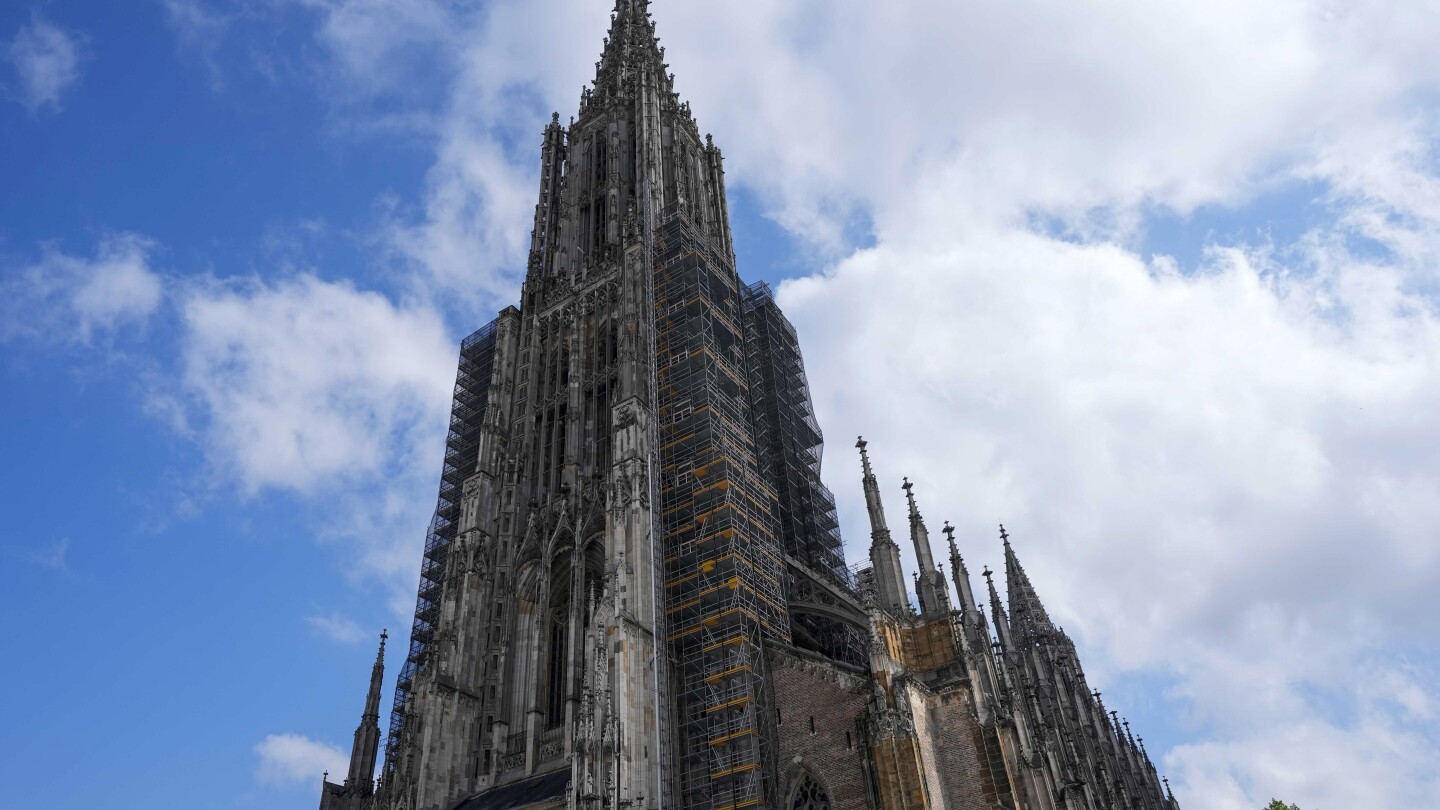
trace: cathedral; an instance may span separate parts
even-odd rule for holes
[[[870,525],[869,564],[855,572],[846,565],[833,496],[820,481],[821,432],[814,418],[797,335],[765,284],[744,285],[735,265],[721,152],[677,95],[646,0],[617,0],[596,73],[568,124],[553,116],[541,139],[539,196],[521,300],[462,342],[437,506],[424,547],[414,622],[398,673],[388,730],[379,725],[386,639],[382,640],[344,781],[324,780],[319,810],[1179,810],[1142,743],[1087,682],[1072,642],[1047,614],[1002,526],[1005,600],[988,569],[978,594],[951,526],[943,527],[950,578],[941,569],[911,481],[903,482],[908,532],[918,566],[908,583],[864,439],[856,443]]]

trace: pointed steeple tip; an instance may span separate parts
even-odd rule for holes
[[[913,493],[914,484],[906,477],[902,479],[902,488],[906,494],[909,516],[912,524],[922,520],[918,508],[916,500]]]
[[[861,456],[864,475],[868,477],[873,477],[873,473],[867,451],[868,442],[862,436],[857,438],[856,446],[859,450]]]
[[[1003,524],[1004,523],[999,524],[1000,536],[1003,542],[1007,547],[1009,544],[1009,536]]]

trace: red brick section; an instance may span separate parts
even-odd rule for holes
[[[865,763],[858,722],[864,711],[870,692],[867,679],[806,656],[771,647],[769,656],[770,672],[779,718],[779,768],[781,772],[780,802],[788,802],[792,790],[805,770],[809,772],[829,795],[832,810],[869,810],[869,801],[865,778]],[[780,810],[789,810],[786,803]]]
[[[1003,806],[998,799],[1008,797],[1008,784],[1001,784],[999,798],[985,758],[980,725],[971,712],[969,695],[960,689],[940,695],[934,714],[935,720],[931,727],[945,797],[944,810],[996,810]]]

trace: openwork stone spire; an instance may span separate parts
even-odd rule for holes
[[[1004,547],[1006,574],[1006,584],[1013,626],[1017,635],[1027,640],[1032,640],[1043,635],[1054,635],[1056,630],[1010,543],[1009,536],[1002,523],[1000,532]]]

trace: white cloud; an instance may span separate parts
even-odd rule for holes
[[[206,287],[193,290],[183,302],[183,386],[198,408],[217,462],[252,492],[272,486],[309,491],[382,473],[412,441],[437,436],[453,379],[453,347],[438,317],[428,309],[398,307],[380,294],[304,275],[279,282]]]
[[[253,748],[261,760],[255,773],[257,781],[263,785],[280,787],[318,781],[325,772],[333,777],[342,776],[348,771],[348,756],[335,746],[292,733],[286,733],[268,736]]]
[[[149,257],[154,244],[140,235],[122,233],[103,237],[92,259],[68,255],[53,247],[46,247],[39,262],[19,268],[0,288],[4,295],[4,324],[0,326],[0,338],[26,337],[44,342],[76,341],[87,344],[97,335],[110,334],[126,326],[143,326],[165,298],[162,278],[150,268]]]
[[[841,500],[852,557],[864,553],[863,503],[846,438],[863,432],[897,502],[900,475],[910,476],[927,517],[956,523],[972,568],[1000,564],[994,524],[1005,520],[1054,614],[1084,641],[1098,683],[1115,671],[1148,671],[1174,677],[1170,705],[1213,742],[1203,774],[1188,764],[1198,749],[1175,752],[1187,808],[1248,808],[1269,788],[1305,806],[1350,806],[1348,789],[1366,774],[1331,780],[1268,779],[1250,757],[1277,730],[1306,720],[1359,747],[1397,727],[1324,720],[1337,706],[1357,707],[1365,684],[1387,681],[1403,650],[1440,632],[1440,556],[1432,531],[1440,516],[1440,471],[1421,447],[1440,446],[1440,332],[1434,302],[1402,289],[1403,273],[1318,249],[1306,266],[1282,265],[1264,251],[1216,250],[1205,269],[1188,277],[1111,245],[1075,245],[1011,229],[978,229],[928,245],[882,245],[846,260],[832,273],[782,287],[781,301],[802,335],[819,418],[833,440],[827,476]],[[1426,693],[1404,680],[1392,707],[1428,746],[1440,739]],[[1242,798],[1227,802],[1203,783],[1229,754]],[[1396,786],[1392,806],[1419,808],[1418,794]],[[1400,770],[1400,785],[1425,772]]]
[[[367,638],[370,634],[357,623],[347,617],[337,614],[309,616],[305,621],[317,633],[333,641],[344,644],[354,644]]]
[[[290,490],[325,508],[316,529],[321,540],[349,543],[346,557],[352,575],[380,577],[388,587],[394,612],[402,616],[413,607],[414,564],[432,510],[458,351],[436,312],[420,305],[397,305],[381,294],[302,275],[280,281],[198,286],[189,290],[180,306],[183,326],[180,381],[165,410],[180,412],[204,448],[217,481],[233,482],[250,494],[271,490]]]
[[[32,12],[30,21],[21,27],[9,45],[9,56],[20,81],[21,101],[34,112],[46,107],[59,112],[61,98],[65,91],[80,78],[81,38],[68,33],[36,12]]]

